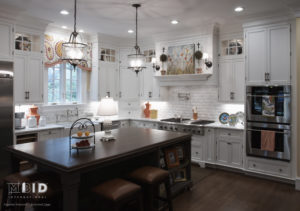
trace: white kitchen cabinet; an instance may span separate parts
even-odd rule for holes
[[[290,84],[290,58],[291,54],[290,47],[291,49],[290,36],[291,36],[289,24],[277,24],[279,25],[264,26],[249,28],[245,29],[246,58],[246,62],[247,84],[263,84],[267,83],[274,84]]]
[[[248,157],[247,159],[245,169],[246,167],[246,171],[254,173],[258,173],[266,175],[279,177],[290,178],[292,177],[292,173],[290,163],[286,162],[279,161],[273,160],[264,159],[252,157]]]
[[[218,133],[216,140],[217,146],[216,153],[216,162],[219,164],[231,167],[243,168],[243,138],[243,133],[241,132],[233,132],[229,130],[219,130]]]
[[[33,54],[29,53],[22,53],[16,51],[14,59],[14,69],[15,73],[14,92],[15,103],[36,103],[43,102],[43,68],[42,55]]]
[[[99,77],[100,93],[100,97],[103,98],[107,96],[111,97],[116,100],[119,96],[118,86],[119,82],[119,66],[117,62],[105,62],[100,61],[99,64],[100,72]]]
[[[38,134],[38,141],[44,141],[52,139],[60,138],[63,137],[63,129],[50,129],[48,130],[40,131]]]
[[[0,39],[0,60],[5,61],[13,61],[13,45],[14,29],[13,25],[9,23],[3,22],[1,20],[0,25]]]
[[[215,130],[212,128],[205,128],[205,136],[206,141],[205,150],[206,152],[205,157],[205,161],[208,163],[214,163],[215,161]]]
[[[245,76],[244,59],[226,59],[224,60],[220,60],[219,65],[219,101],[224,102],[244,102],[245,80]]]
[[[194,135],[192,136],[191,147],[191,151],[192,161],[195,162],[199,163],[201,166],[204,163],[205,159],[205,140],[203,136],[198,135]]]
[[[131,70],[127,68],[121,67],[120,72],[120,88],[119,99],[121,100],[125,100],[136,101],[139,99],[140,95],[140,78],[141,74],[136,75],[136,73]]]

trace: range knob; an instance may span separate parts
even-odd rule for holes
[[[184,132],[186,132],[186,129],[183,129]]]
[[[167,129],[167,126],[164,126],[164,129]]]
[[[175,128],[175,131],[178,131],[178,128]]]
[[[163,129],[163,126],[158,127],[161,129]]]
[[[193,130],[192,129],[192,133],[195,133],[197,131]]]
[[[171,130],[173,130],[173,127],[168,128]]]
[[[191,129],[188,129],[188,132],[191,132]]]
[[[200,135],[201,131],[200,130],[197,131]]]

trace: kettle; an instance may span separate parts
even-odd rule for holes
[[[28,119],[28,127],[31,128],[35,128],[37,125],[36,117],[34,116],[30,116]]]

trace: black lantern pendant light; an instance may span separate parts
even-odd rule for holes
[[[138,8],[142,6],[139,4],[133,4],[132,6],[136,8],[136,37],[134,49],[135,50],[135,54],[132,54],[128,55],[129,66],[128,68],[133,70],[137,74],[145,68],[145,62],[146,60],[145,55],[140,52],[140,48],[138,45]]]
[[[82,43],[78,41],[79,37],[78,38],[79,33],[76,31],[77,11],[77,0],[75,0],[74,5],[74,30],[71,34],[68,42],[63,43],[62,46],[62,60],[69,62],[74,68],[75,71],[76,66],[82,62],[86,62],[87,50],[87,44]]]

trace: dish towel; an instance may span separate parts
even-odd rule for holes
[[[269,96],[267,95],[262,97],[262,115],[268,117],[275,117],[275,100],[274,96]]]
[[[261,150],[272,151],[276,150],[275,149],[275,131],[263,130],[261,132]]]

